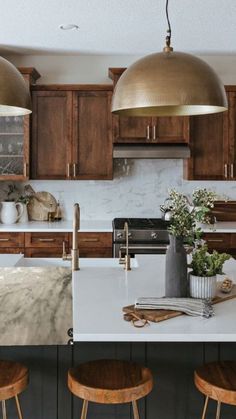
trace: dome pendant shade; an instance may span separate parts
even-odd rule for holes
[[[25,115],[31,113],[31,102],[30,93],[25,81],[23,77],[16,67],[8,61],[2,57],[0,57],[0,116],[14,116]]]
[[[227,99],[225,90],[223,84],[213,69],[204,61],[192,55],[180,52],[165,51],[149,55],[139,60],[129,67],[122,75],[118,81],[114,92],[112,104],[112,112],[116,114],[127,116],[171,116],[198,115],[222,112],[227,110]]]

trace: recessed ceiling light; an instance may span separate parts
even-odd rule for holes
[[[78,30],[79,28],[80,27],[76,24],[62,24],[58,27],[62,30],[66,30],[64,31],[69,30]]]

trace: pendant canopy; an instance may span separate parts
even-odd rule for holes
[[[114,92],[112,106],[112,112],[116,114],[130,116],[151,116],[196,115],[222,112],[227,110],[227,99],[225,90],[223,84],[213,69],[204,61],[192,55],[180,52],[168,51],[164,52],[149,55],[139,60],[129,67],[122,75],[118,81]]]
[[[25,115],[31,113],[31,103],[30,92],[25,81],[23,77],[16,67],[8,61],[2,57],[0,57],[0,116],[14,116]]]

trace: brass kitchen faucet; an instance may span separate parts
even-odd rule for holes
[[[74,203],[73,223],[73,232],[72,245],[71,254],[67,254],[65,248],[65,244],[63,241],[63,250],[62,259],[65,260],[71,260],[72,262],[72,270],[74,271],[78,271],[79,269],[79,259],[78,238],[78,231],[80,228],[80,207],[78,203]]]

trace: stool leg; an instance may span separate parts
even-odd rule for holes
[[[218,400],[217,406],[216,419],[220,419],[221,406],[221,402],[219,401]]]
[[[83,404],[81,418],[81,419],[85,419],[87,418],[88,402],[89,401],[85,400],[84,399]]]
[[[134,419],[140,419],[138,408],[137,403],[136,401],[132,401],[132,405],[133,409]]]
[[[6,404],[4,399],[2,402],[2,415],[3,419],[7,419],[6,408]]]
[[[206,396],[204,406],[202,417],[202,419],[205,419],[206,415],[207,408],[208,404],[209,398],[210,397]]]
[[[22,414],[19,400],[17,395],[16,394],[15,398],[17,410],[19,419],[23,419],[23,418]]]

